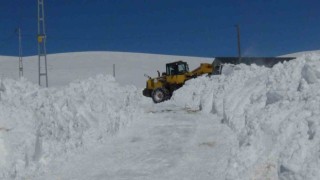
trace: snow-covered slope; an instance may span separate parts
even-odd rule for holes
[[[7,76],[15,77],[9,70],[18,61],[9,57],[2,62],[6,68],[0,86],[0,179],[157,179],[311,179],[319,179],[320,159],[320,122],[320,52],[308,52],[297,54],[298,59],[278,65],[270,69],[253,65],[225,66],[221,76],[202,77],[188,81],[186,85],[175,92],[172,100],[159,104],[153,104],[150,99],[141,96],[141,89],[146,81],[142,77],[145,72],[154,77],[157,67],[164,67],[165,62],[179,60],[169,56],[133,54],[105,53],[109,60],[102,60],[104,53],[79,53],[51,55],[51,75],[51,83],[58,87],[46,89],[41,88],[25,79],[18,80],[6,79]],[[25,65],[26,78],[36,82],[37,72],[36,60],[31,60]],[[94,75],[98,73],[112,74],[112,59],[118,59],[123,70],[115,79],[109,75]],[[200,60],[189,58],[194,68],[201,62],[208,62],[212,59]],[[82,79],[89,76],[93,77],[62,86],[75,79]],[[126,84],[135,84],[138,88],[134,86],[122,86]],[[109,68],[108,73],[104,71],[105,66]],[[34,68],[34,72],[28,71]]]
[[[75,53],[48,54],[48,70],[49,86],[53,87],[66,85],[75,80],[83,80],[97,75],[98,74],[108,74],[113,75],[113,64],[115,64],[116,73],[116,80],[122,85],[134,85],[138,87],[144,87],[146,80],[144,74],[155,77],[157,74],[157,70],[161,71],[165,71],[165,63],[181,60],[187,61],[191,70],[198,67],[200,62],[212,62],[214,58],[205,58],[181,56],[161,55],[154,54],[134,53],[112,52],[78,52]],[[0,75],[3,77],[7,77],[17,79],[19,75],[18,66],[18,57],[2,57],[0,59],[1,66],[0,67]],[[23,57],[24,73],[25,78],[35,83],[38,83],[38,56]]]

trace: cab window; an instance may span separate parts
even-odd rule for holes
[[[185,64],[179,64],[178,67],[178,71],[179,73],[183,73],[186,72],[186,68]]]

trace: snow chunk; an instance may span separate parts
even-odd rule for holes
[[[307,64],[303,67],[302,72],[302,76],[309,84],[313,84],[318,82],[318,80],[320,77],[320,71],[318,71],[313,67],[309,64]]]

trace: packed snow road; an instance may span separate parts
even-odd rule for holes
[[[150,108],[145,108],[146,113],[138,120],[124,131],[118,135],[111,138],[109,142],[100,146],[91,148],[83,154],[78,154],[73,156],[63,165],[59,167],[54,164],[47,169],[51,170],[38,179],[81,179],[85,180],[90,179],[94,180],[107,179],[209,179],[213,177],[217,179],[222,179],[225,175],[224,171],[228,164],[225,158],[230,156],[231,148],[235,145],[236,141],[233,137],[232,132],[227,126],[222,125],[216,117],[212,115],[208,115],[172,106],[168,108],[168,104],[163,103]]]

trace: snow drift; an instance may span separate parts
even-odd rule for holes
[[[88,148],[98,143],[102,143],[110,136],[112,136],[132,121],[132,119],[139,116],[140,112],[138,107],[136,107],[141,96],[135,87],[131,86],[122,87],[117,84],[113,77],[100,75],[95,78],[91,78],[87,80],[79,82],[75,82],[64,88],[57,89],[53,88],[47,89],[42,89],[24,79],[17,81],[6,79],[2,80],[0,88],[1,95],[0,106],[0,179],[16,179],[31,178],[37,174],[45,171],[45,167],[54,159],[65,159],[69,152],[77,151],[82,148]]]
[[[237,134],[238,146],[232,149],[232,157],[228,157],[229,166],[226,170],[226,179],[319,179],[320,175],[320,137],[319,133],[320,129],[320,56],[315,53],[305,53],[295,60],[282,64],[278,64],[271,69],[253,65],[249,66],[243,65],[236,66],[226,65],[221,76],[203,77],[187,82],[185,87],[180,89],[174,94],[173,99],[176,105],[201,110],[205,113],[210,113],[219,115],[222,124],[226,124]]]

